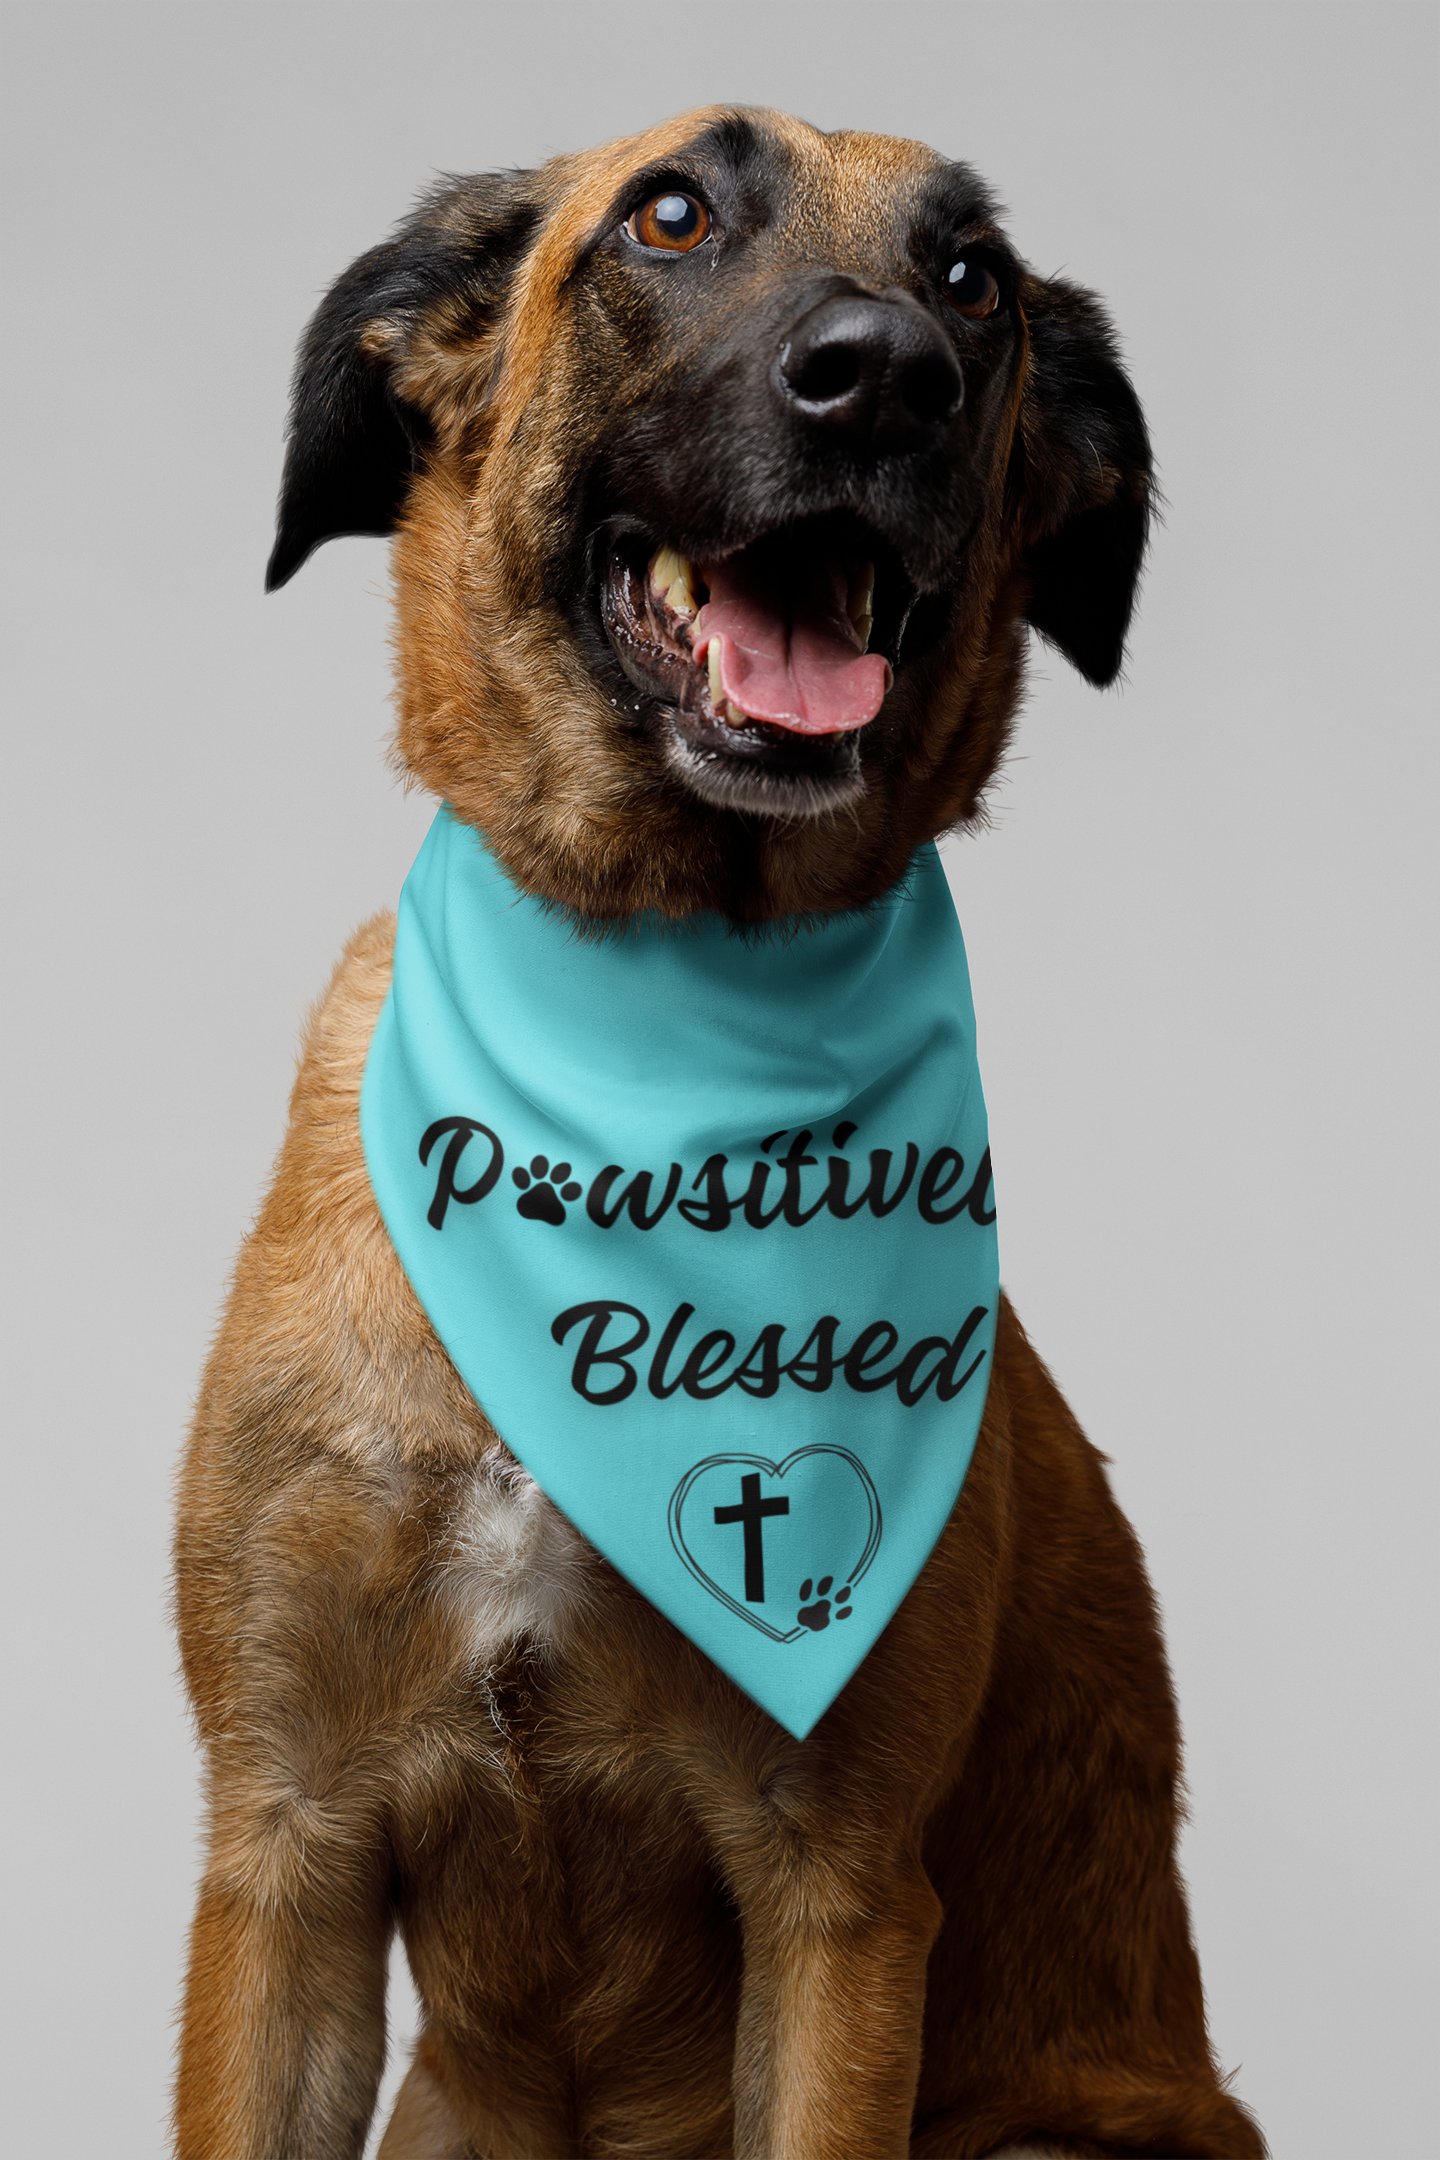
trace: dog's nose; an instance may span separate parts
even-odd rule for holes
[[[939,328],[910,294],[899,291],[881,298],[857,292],[830,296],[805,311],[780,345],[778,384],[795,417],[874,455],[928,448],[954,416],[963,400],[963,379],[958,361]]]

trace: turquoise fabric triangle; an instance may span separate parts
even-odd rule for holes
[[[513,886],[474,831],[440,811],[399,903],[392,987],[375,1029],[362,1089],[361,1132],[374,1194],[403,1267],[458,1371],[513,1453],[557,1506],[633,1585],[791,1733],[802,1740],[855,1670],[922,1568],[961,1490],[982,1414],[997,1321],[998,1259],[986,1124],[964,943],[936,849],[920,850],[904,883],[872,909],[781,934],[742,938],[713,916],[591,937]]]

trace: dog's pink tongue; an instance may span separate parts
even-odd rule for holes
[[[720,639],[720,671],[725,695],[748,716],[804,734],[826,734],[858,729],[874,717],[891,685],[892,671],[883,656],[861,652],[860,639],[846,611],[847,586],[843,569],[823,567],[774,598],[747,571],[742,558],[697,567],[710,593],[694,622],[691,649],[702,662],[711,639]]]

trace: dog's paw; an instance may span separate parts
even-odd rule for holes
[[[524,1218],[541,1220],[561,1226],[567,1219],[563,1201],[572,1201],[580,1197],[583,1187],[577,1182],[565,1182],[571,1178],[571,1164],[558,1163],[551,1167],[544,1156],[537,1155],[532,1160],[528,1171],[520,1166],[512,1171],[513,1181],[521,1190],[521,1196],[517,1201],[517,1212]]]
[[[798,1622],[810,1630],[818,1632],[828,1626],[832,1615],[830,1594],[834,1577],[827,1575],[815,1583],[812,1578],[805,1578],[798,1593],[801,1604],[797,1616]],[[833,1617],[838,1621],[849,1617],[853,1608],[848,1602],[852,1592],[848,1586],[838,1592],[833,1601],[836,1607]],[[817,1602],[808,1605],[803,1602],[811,1596],[813,1589]]]

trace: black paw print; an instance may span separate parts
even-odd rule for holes
[[[834,1578],[828,1574],[815,1583],[807,1577],[800,1587],[799,1596],[802,1603],[797,1615],[799,1623],[813,1631],[820,1631],[828,1625],[831,1617],[831,1601],[829,1595]],[[836,1593],[834,1618],[838,1621],[849,1617],[854,1608],[847,1602],[851,1596],[851,1588],[847,1586]],[[811,1596],[813,1588],[818,1600],[814,1605],[807,1605],[802,1602]]]
[[[571,1165],[567,1162],[558,1163],[551,1167],[544,1156],[538,1155],[532,1159],[529,1170],[517,1166],[512,1173],[515,1184],[522,1189],[516,1210],[522,1217],[541,1220],[558,1226],[566,1222],[566,1211],[561,1201],[573,1201],[580,1197],[583,1188],[579,1182],[564,1182],[571,1179]]]

